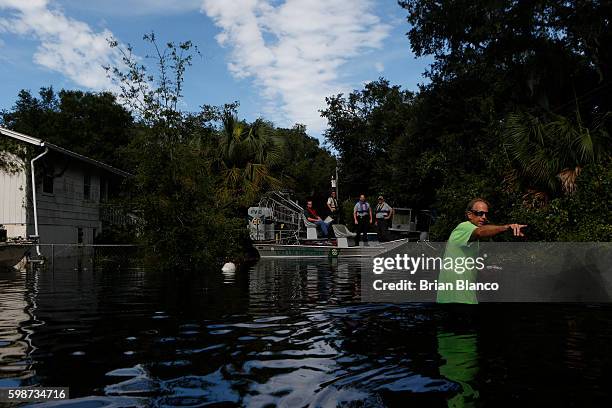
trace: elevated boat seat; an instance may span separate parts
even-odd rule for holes
[[[337,246],[340,248],[344,248],[348,247],[348,237],[355,237],[356,233],[349,231],[346,225],[340,224],[332,224],[333,231],[337,239]]]
[[[309,240],[315,240],[318,238],[317,233],[317,225],[309,221],[308,220],[303,214],[302,216],[303,222],[306,229],[306,238]]]
[[[356,233],[350,232],[346,226],[347,225],[339,224],[332,224],[332,227],[336,236],[336,237],[340,238],[355,237]]]

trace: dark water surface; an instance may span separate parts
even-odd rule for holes
[[[564,406],[609,406],[609,374],[612,370],[612,307],[605,305],[482,304],[475,307],[445,307],[429,304],[360,304],[360,263],[346,261],[261,261],[250,269],[228,275],[216,270],[208,273],[161,273],[137,269],[83,270],[67,267],[46,272],[0,272],[0,386],[68,386],[73,399],[62,406],[280,406],[284,407],[483,406],[529,405]]]

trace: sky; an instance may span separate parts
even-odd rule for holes
[[[107,39],[113,37],[124,46],[131,43],[136,55],[144,61],[151,50],[142,39],[145,33],[154,32],[161,43],[191,40],[201,52],[185,75],[185,89],[181,109],[196,112],[204,104],[219,105],[236,101],[240,103],[239,116],[250,121],[262,117],[281,127],[290,127],[297,123],[306,125],[308,133],[321,139],[327,125],[318,112],[325,107],[325,97],[362,88],[365,83],[383,77],[405,89],[414,90],[425,81],[422,75],[432,61],[427,58],[414,58],[406,34],[409,29],[405,11],[392,0],[158,0],[0,0],[0,109],[11,109],[21,88],[37,93],[41,87],[51,86],[55,89],[79,89],[87,91],[115,90],[115,86],[106,76],[103,65],[119,66],[121,62],[116,50],[108,46]]]

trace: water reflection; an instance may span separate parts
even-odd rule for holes
[[[338,262],[337,260],[309,262],[284,259],[262,260],[250,271],[249,289],[250,312],[254,314],[267,313],[271,310],[285,310],[295,308],[299,309],[300,305],[308,304],[309,306],[318,305],[326,306],[359,301],[361,265],[359,261],[351,260]]]
[[[360,262],[269,260],[229,276],[219,271],[162,273],[133,269],[66,268],[0,277],[0,385],[29,385],[70,386],[74,404],[129,406],[197,406],[214,402],[247,406],[465,406],[537,401],[537,390],[547,387],[541,378],[548,378],[576,398],[588,392],[588,401],[597,406],[607,390],[603,374],[612,360],[607,344],[612,337],[610,308],[564,305],[483,305],[466,309],[423,304],[360,304]],[[564,403],[566,398],[550,389],[548,403]]]
[[[33,303],[27,301],[36,297],[32,295],[36,291],[35,284],[31,279],[27,279],[28,273],[14,270],[15,271],[0,271],[0,387],[8,387],[28,384],[35,374],[31,364],[30,355],[34,349],[30,341],[31,330],[30,325],[35,322],[33,314],[35,307]]]

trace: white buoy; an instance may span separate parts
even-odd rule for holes
[[[235,264],[231,262],[228,262],[224,264],[221,270],[225,273],[232,273],[236,271],[236,266]]]

